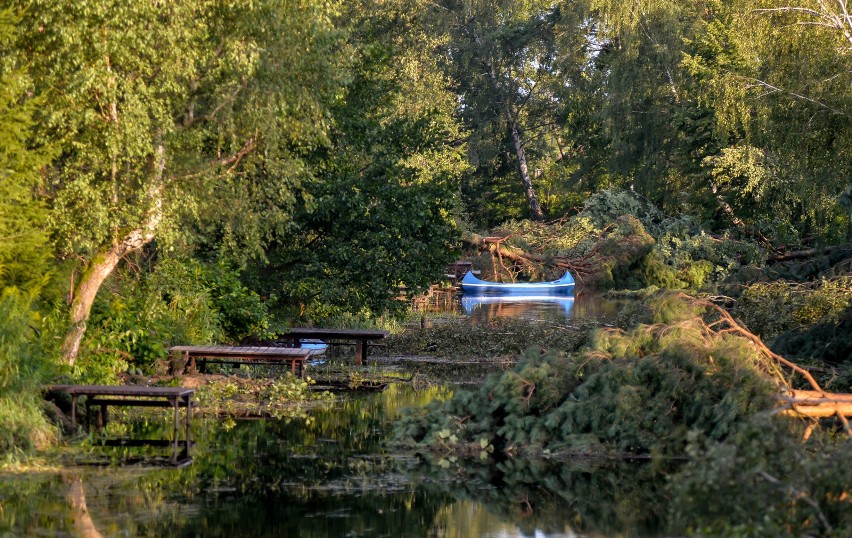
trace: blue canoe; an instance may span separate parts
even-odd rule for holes
[[[564,295],[573,294],[575,283],[570,272],[566,272],[564,276],[558,280],[548,282],[528,283],[497,283],[480,280],[469,271],[460,283],[465,294],[515,295]]]

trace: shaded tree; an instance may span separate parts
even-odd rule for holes
[[[17,3],[23,20],[18,48],[30,57],[35,88],[47,96],[37,118],[40,140],[56,140],[62,149],[49,174],[50,226],[62,256],[79,259],[84,267],[75,282],[71,307],[71,329],[65,341],[64,356],[72,365],[77,355],[91,307],[100,288],[122,259],[158,238],[165,244],[185,241],[183,217],[198,215],[238,201],[241,189],[234,187],[245,177],[262,172],[271,189],[298,196],[301,154],[325,139],[325,103],[338,84],[333,48],[337,40],[330,21],[334,6],[325,2],[277,0],[223,4],[215,1],[139,2],[130,4],[109,0],[95,0],[71,3],[48,0]]]

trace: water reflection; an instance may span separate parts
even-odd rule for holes
[[[243,537],[284,536],[336,537],[341,536],[424,536],[456,537],[493,536],[574,536],[575,531],[589,537],[629,529],[639,537],[656,527],[658,503],[652,503],[654,493],[638,494],[650,479],[644,471],[570,466],[549,466],[515,462],[492,466],[456,466],[440,470],[385,451],[383,440],[391,421],[406,407],[450,397],[450,390],[438,386],[417,390],[401,383],[382,393],[350,399],[333,408],[319,411],[309,419],[243,421],[232,423],[203,419],[193,423],[195,464],[185,469],[137,469],[126,467],[75,469],[70,479],[67,472],[25,477],[0,477],[0,535],[179,536]]]
[[[564,317],[569,316],[574,304],[574,296],[511,295],[507,296],[471,295],[463,295],[460,301],[467,315],[472,316],[492,318],[501,317],[511,317],[521,319],[539,319],[554,314]]]
[[[624,301],[605,298],[596,293],[581,292],[568,296],[462,295],[458,300],[461,308],[473,323],[485,323],[498,318],[510,318],[530,320],[542,320],[561,321],[567,318],[594,318],[606,323],[613,319],[624,305]]]

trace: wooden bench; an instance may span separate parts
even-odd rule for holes
[[[176,465],[190,462],[189,451],[191,443],[190,432],[191,409],[195,406],[192,398],[195,389],[180,387],[155,387],[131,385],[118,386],[96,385],[69,385],[62,384],[45,387],[49,391],[65,392],[71,396],[71,424],[72,430],[76,428],[76,419],[77,403],[80,396],[87,396],[86,409],[86,431],[90,430],[92,410],[99,405],[101,411],[102,427],[106,426],[108,420],[107,415],[107,406],[148,407],[172,408],[174,412],[174,436],[172,441],[164,440],[143,440],[121,441],[109,444],[136,445],[155,445],[172,447],[171,463]],[[179,411],[181,407],[185,408],[185,431],[183,443],[179,440],[180,421]],[[178,449],[182,443],[184,447],[184,452],[179,456]]]
[[[242,364],[261,365],[274,365],[289,364],[292,374],[301,376],[304,370],[304,362],[316,354],[321,354],[323,350],[296,348],[233,346],[175,346],[169,349],[170,353],[181,356],[185,359],[185,364],[194,369],[199,362],[198,371],[205,374],[207,362],[227,364],[237,367]]]
[[[297,348],[300,344],[302,339],[317,339],[331,345],[355,343],[355,365],[361,365],[366,362],[368,346],[374,342],[385,338],[389,333],[383,330],[347,329],[309,328],[291,328],[285,333],[281,334],[280,338]]]

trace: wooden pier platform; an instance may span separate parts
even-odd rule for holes
[[[355,343],[355,365],[361,365],[366,363],[368,347],[373,342],[383,339],[390,333],[384,330],[313,328],[292,328],[281,334],[280,338],[294,347],[289,349],[297,349],[303,339],[309,339],[320,340],[330,345],[350,344]]]
[[[169,353],[185,358],[185,365],[194,368],[198,362],[198,372],[205,373],[207,362],[227,364],[237,367],[242,364],[261,365],[274,365],[289,364],[291,371],[294,375],[302,375],[305,361],[317,354],[321,354],[322,350],[298,348],[237,346],[180,346],[170,347]]]
[[[92,410],[100,406],[103,427],[108,423],[107,406],[148,407],[172,408],[174,412],[174,431],[173,440],[141,440],[121,441],[117,444],[171,446],[172,450],[170,461],[173,465],[182,465],[191,461],[189,454],[191,445],[190,426],[192,412],[194,389],[182,387],[156,387],[133,385],[112,386],[104,385],[78,385],[60,384],[47,386],[45,390],[68,393],[72,400],[70,418],[72,429],[76,429],[76,413],[79,396],[86,396],[86,430],[90,429]],[[185,410],[184,424],[185,428],[184,441],[180,442],[180,419],[179,410],[182,406]],[[179,448],[182,444],[185,449],[179,454]]]

